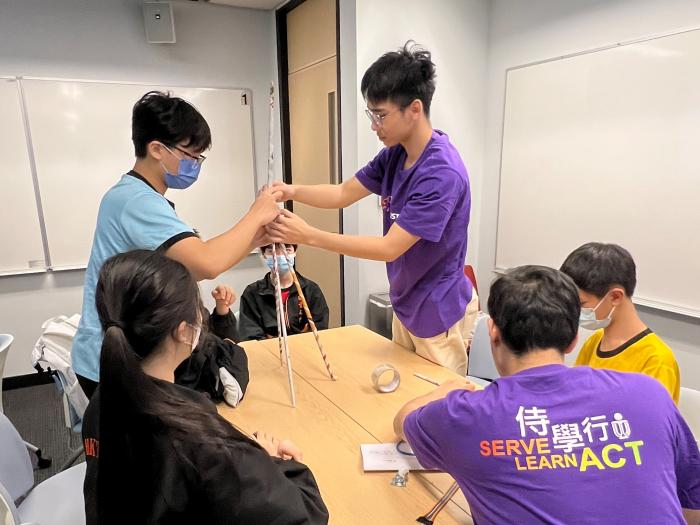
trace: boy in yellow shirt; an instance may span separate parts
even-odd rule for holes
[[[664,385],[677,405],[680,388],[680,372],[672,350],[642,322],[631,299],[636,285],[636,269],[634,261],[628,251],[618,245],[592,242],[578,248],[568,256],[561,267],[561,271],[570,276],[578,287],[581,304],[580,327],[596,331],[583,345],[576,359],[576,366],[583,365],[626,372],[638,372],[654,377]]]

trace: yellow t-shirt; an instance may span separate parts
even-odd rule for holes
[[[576,360],[576,367],[581,365],[624,372],[636,372],[645,374],[655,378],[668,390],[674,401],[677,405],[679,399],[680,385],[680,372],[672,350],[654,333],[649,328],[642,332],[614,350],[606,352],[598,351],[604,331],[599,329],[585,341]]]

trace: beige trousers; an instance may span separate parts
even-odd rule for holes
[[[413,335],[408,330],[394,314],[392,322],[392,341],[437,364],[453,370],[463,376],[467,374],[468,357],[467,352],[473,335],[478,313],[478,297],[476,291],[473,291],[473,296],[468,305],[464,316],[447,331],[429,338],[421,338]]]

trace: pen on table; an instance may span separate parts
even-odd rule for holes
[[[423,375],[418,373],[414,373],[414,376],[425,381],[433,384],[437,386],[441,385],[440,384],[439,382],[435,380]]]

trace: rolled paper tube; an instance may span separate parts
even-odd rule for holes
[[[274,178],[274,144],[273,140],[274,120],[275,91],[274,82],[271,82],[270,88],[269,107],[269,118],[268,141],[269,150],[268,151],[268,179],[267,183],[269,187],[272,183]]]
[[[294,284],[300,299],[305,313],[314,336],[315,340],[320,352],[325,366],[329,375],[332,380],[337,380],[337,378],[332,371],[329,360],[320,340],[320,336],[314,321],[309,307],[292,263],[285,250],[284,255],[291,272]]]
[[[273,264],[272,275],[275,281],[275,290],[278,330],[278,343],[280,347],[280,358],[282,361],[282,353],[286,362],[288,379],[292,406],[296,406],[295,392],[293,380],[293,375],[287,339],[286,324],[282,303],[281,288],[276,253],[277,245],[273,243]],[[274,178],[274,141],[273,143],[275,92],[273,81],[270,86],[269,108],[268,149],[268,185],[271,185]]]
[[[278,333],[278,341],[279,351],[280,363],[283,363],[283,344],[282,340],[281,319],[281,311],[280,304],[277,300],[276,288],[275,291],[275,298],[276,318]],[[276,278],[274,274],[274,267],[271,273],[271,277],[274,281]],[[260,256],[265,264],[265,258],[261,250]]]
[[[275,283],[275,291],[277,307],[279,310],[278,320],[279,324],[278,329],[278,334],[281,330],[282,336],[282,345],[287,368],[287,372],[290,391],[291,403],[294,408],[296,405],[295,392],[293,380],[293,374],[288,346],[285,315],[284,315],[281,291],[281,285],[279,275],[279,268],[276,255],[273,255],[273,276]],[[273,244],[273,254],[276,254],[278,244]]]
[[[284,321],[283,321],[281,316],[282,314],[280,306],[277,300],[277,296],[275,291],[276,314],[278,333],[278,339],[279,353],[280,363],[283,363],[283,352],[282,331],[281,326]]]

